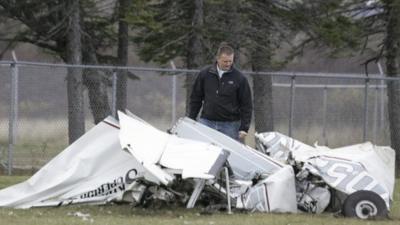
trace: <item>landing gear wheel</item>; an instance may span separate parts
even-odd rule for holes
[[[388,209],[387,209],[385,201],[377,194],[371,191],[366,191],[362,190],[353,193],[346,198],[343,205],[342,212],[346,217],[357,217],[361,219],[376,218],[382,218],[387,217],[388,213]]]

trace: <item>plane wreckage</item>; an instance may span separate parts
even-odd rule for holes
[[[367,143],[332,149],[322,146],[310,146],[276,132],[256,133],[256,150],[188,118],[181,118],[167,133],[159,130],[133,114],[119,112],[119,122],[110,116],[94,127],[50,161],[28,180],[4,189],[0,191],[0,207],[28,208],[32,207],[59,206],[74,204],[104,204],[112,202],[127,202],[138,207],[146,207],[157,205],[180,205],[188,208],[201,207],[212,209],[223,209],[231,213],[234,209],[263,212],[308,213],[340,212],[345,216],[364,219],[374,217],[387,217],[393,199],[394,179],[394,150],[389,147],[377,146]]]

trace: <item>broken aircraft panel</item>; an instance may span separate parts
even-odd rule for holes
[[[394,181],[394,165],[395,153],[392,148],[383,146],[375,146],[369,142],[333,149],[323,146],[317,146],[313,147],[300,142],[277,132],[268,132],[255,135],[258,149],[268,155],[286,164],[292,165],[296,171],[296,184],[299,207],[306,211],[315,212],[323,212],[328,206],[335,208],[329,199],[332,199],[328,192],[334,195],[339,201],[338,207],[345,216],[355,216],[360,218],[379,217],[383,217],[387,215],[393,199]],[[315,193],[317,189],[321,194]],[[324,194],[327,197],[321,198]],[[321,205],[320,202],[326,202]]]
[[[296,196],[293,170],[290,166],[280,162],[260,152],[229,137],[217,131],[186,117],[178,120],[176,124],[172,127],[171,132],[179,137],[201,141],[214,144],[221,147],[229,152],[228,162],[233,174],[231,178],[233,182],[252,181],[252,185],[248,186],[247,191],[237,198],[236,197],[237,208],[243,207],[245,209],[266,212],[297,212]],[[231,196],[236,194],[232,192]]]
[[[257,150],[236,141],[227,136],[188,118],[181,118],[168,133],[159,130],[140,118],[130,113],[124,114],[119,112],[119,122],[110,117],[97,125],[53,159],[28,180],[0,191],[0,207],[25,208],[43,206],[56,206],[81,203],[92,204],[104,204],[110,202],[128,202],[134,206],[145,207],[162,203],[181,205],[191,208],[196,205],[209,206],[224,204],[230,212],[231,207],[251,211],[296,213],[299,209],[306,212],[319,213],[329,210],[341,209],[344,215],[362,218],[387,215],[393,197],[394,177],[394,150],[388,147],[375,146],[367,143],[335,149],[317,146],[313,147],[276,132],[256,134]]]

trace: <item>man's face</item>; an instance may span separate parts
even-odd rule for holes
[[[234,55],[234,54],[229,55],[225,54],[221,54],[217,59],[217,62],[218,66],[221,70],[228,71],[231,67],[233,63]]]

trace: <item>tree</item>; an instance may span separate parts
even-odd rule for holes
[[[26,0],[16,1],[0,0],[0,8],[3,16],[12,20],[19,29],[9,37],[3,38],[2,41],[8,42],[10,46],[20,42],[25,42],[33,44],[41,48],[49,50],[61,58],[64,62],[68,62],[66,52],[66,34],[68,34],[64,1],[45,0],[41,1],[32,1]],[[110,55],[103,55],[100,50],[112,47],[117,43],[115,24],[117,20],[114,14],[114,4],[109,4],[104,8],[97,7],[98,1],[92,0],[79,0],[82,49],[82,63],[95,65],[101,63],[109,63],[116,64],[117,57]],[[102,121],[106,116],[110,115],[111,111],[108,101],[107,87],[109,82],[110,72],[106,71],[90,69],[83,70],[83,82],[88,90],[89,102],[95,123]]]
[[[111,114],[111,109],[109,105],[107,87],[108,89],[108,76],[107,71],[104,71],[96,69],[84,69],[83,78],[85,87],[87,87],[89,100],[89,104],[93,117],[95,125],[100,122],[105,118]],[[96,52],[96,48],[93,44],[93,38],[89,35],[85,35],[84,39],[83,50],[83,63],[87,65],[98,65],[99,63],[98,56]]]
[[[138,53],[142,60],[147,61],[152,61],[164,64],[173,59],[177,58],[181,58],[187,68],[192,69],[197,69],[205,63],[204,25],[204,0],[186,1],[182,0],[176,1],[168,0],[164,0],[156,3],[152,2],[146,2],[142,7],[137,14],[131,16],[129,20],[132,26],[139,31],[135,36],[134,41],[139,47]],[[185,82],[187,101],[188,101],[194,79],[193,74],[187,74]]]
[[[335,54],[342,53],[348,51],[356,52],[360,55],[367,55],[368,57],[364,64],[381,59],[385,59],[386,69],[386,73],[388,77],[399,77],[400,70],[399,66],[400,22],[399,14],[400,12],[400,2],[393,0],[372,1],[362,0],[322,1],[324,0],[314,1],[309,0],[293,6],[293,10],[297,12],[293,14],[289,21],[293,21],[293,25],[303,32],[305,40],[300,44],[298,49],[302,49],[308,45],[313,45],[313,47],[328,47]],[[400,174],[400,81],[390,81],[388,85],[387,93],[388,97],[388,107],[391,145],[396,150],[396,167],[397,177]]]
[[[80,68],[75,68],[69,67],[67,77],[67,85],[68,107],[68,125],[69,143],[73,142],[81,136],[85,132],[84,121],[82,75]],[[66,3],[66,8],[68,24],[67,29],[67,40],[66,53],[67,63],[72,64],[81,64],[81,40],[80,17],[79,0],[68,0]]]
[[[268,76],[257,74],[253,74],[253,93],[255,129],[255,131],[260,132],[274,131],[273,101],[272,84],[272,76]],[[251,54],[251,58],[252,70],[255,72],[265,71],[271,69],[271,62],[269,57],[267,56],[271,54],[270,51],[266,51],[259,49],[261,50],[253,50]]]
[[[258,0],[252,0],[245,6],[244,11],[248,12],[247,15],[249,21],[247,31],[250,35],[247,39],[248,58],[249,58],[252,71],[255,72],[273,70],[275,66],[273,64],[272,59],[276,51],[280,47],[282,40],[289,40],[289,35],[285,26],[281,22],[285,12],[285,9],[277,7],[275,3]],[[257,74],[253,74],[253,91],[255,130],[258,132],[274,131],[274,120],[272,82],[272,76],[268,76]]]
[[[7,35],[3,40],[8,42],[8,46],[3,50],[5,50],[19,42],[27,42],[35,44],[40,47],[46,48],[54,51],[58,51],[66,63],[73,64],[82,64],[81,43],[82,30],[80,24],[81,16],[80,5],[80,1],[76,0],[70,0],[65,2],[51,1],[42,1],[38,2],[26,1],[10,1],[0,0],[0,7],[2,16],[8,18],[10,23],[14,23],[14,29],[17,33]],[[80,137],[85,131],[84,125],[83,100],[82,73],[80,69],[74,68],[68,68],[67,81],[68,122],[69,138],[70,143]]]
[[[118,9],[118,65],[123,66],[127,66],[128,60],[129,34],[129,25],[126,20],[130,7],[130,0],[119,0]],[[117,89],[116,108],[121,111],[125,111],[127,104],[127,71],[123,70],[124,71],[119,71],[117,78]]]
[[[400,69],[399,65],[400,55],[400,19],[399,15],[400,11],[400,2],[392,0],[385,0],[384,3],[386,26],[386,30],[385,45],[386,70],[387,76],[400,78]],[[388,97],[388,105],[389,121],[391,141],[391,145],[396,151],[396,172],[398,178],[400,175],[400,81],[393,81],[388,83],[388,89],[387,93]]]
[[[187,53],[186,64],[189,69],[196,69],[204,64],[204,57],[203,35],[202,33],[204,21],[203,0],[195,0],[194,7],[194,12],[192,20],[192,24],[188,42],[188,49],[191,49]],[[192,88],[195,78],[192,74],[187,74],[185,83],[186,91],[186,115],[189,110],[189,105],[190,95],[192,91]]]

